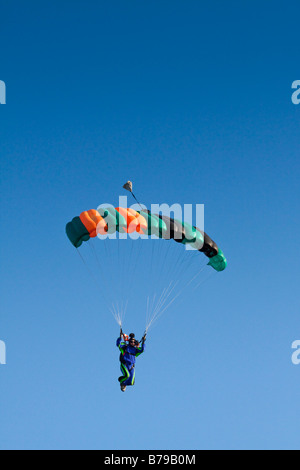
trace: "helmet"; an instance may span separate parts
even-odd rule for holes
[[[123,336],[124,340],[129,343],[132,341],[136,342],[135,343],[135,346],[138,347],[140,343],[135,338],[135,334],[133,333],[132,332],[129,336],[125,334]]]

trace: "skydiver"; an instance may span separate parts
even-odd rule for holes
[[[125,392],[127,386],[133,386],[135,383],[135,368],[136,358],[143,353],[145,349],[146,332],[141,341],[141,346],[139,346],[139,342],[135,339],[135,335],[132,333],[130,334],[127,342],[123,333],[122,328],[120,331],[120,336],[117,340],[116,344],[120,351],[120,365],[121,371],[123,375],[119,377],[120,387],[122,392]]]

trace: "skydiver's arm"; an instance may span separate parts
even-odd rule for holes
[[[143,341],[141,346],[137,348],[135,356],[137,357],[143,353],[145,349],[145,342]]]
[[[120,350],[122,352],[123,352],[125,345],[126,347],[126,342],[122,342],[122,338],[119,337],[117,340],[116,345]]]

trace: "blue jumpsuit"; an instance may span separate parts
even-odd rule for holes
[[[145,342],[139,347],[133,347],[129,345],[125,342],[119,337],[117,340],[116,344],[119,349],[121,353],[121,371],[123,375],[118,379],[120,383],[126,386],[134,385],[135,381],[135,366],[136,358],[144,352],[145,348]]]

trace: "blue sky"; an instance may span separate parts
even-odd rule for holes
[[[0,78],[7,86],[7,105],[0,106],[1,138],[1,320],[0,339],[7,345],[7,365],[1,367],[1,427],[0,448],[5,449],[292,449],[299,448],[299,401],[300,367],[291,363],[291,342],[300,339],[299,318],[299,189],[300,107],[291,104],[292,82],[299,79],[299,1],[216,1],[210,5],[202,1],[73,1],[30,1],[0,2],[1,21],[1,55]],[[121,395],[116,379],[119,375],[118,354],[115,343],[119,328],[103,306],[103,302],[64,233],[65,224],[76,215],[103,202],[115,203],[127,178],[134,181],[137,195],[146,203],[205,203],[205,230],[218,242],[228,259],[228,270],[211,278],[202,288],[173,305],[148,335],[147,352],[138,359],[136,387]],[[139,312],[128,312],[126,328],[142,334]]]

